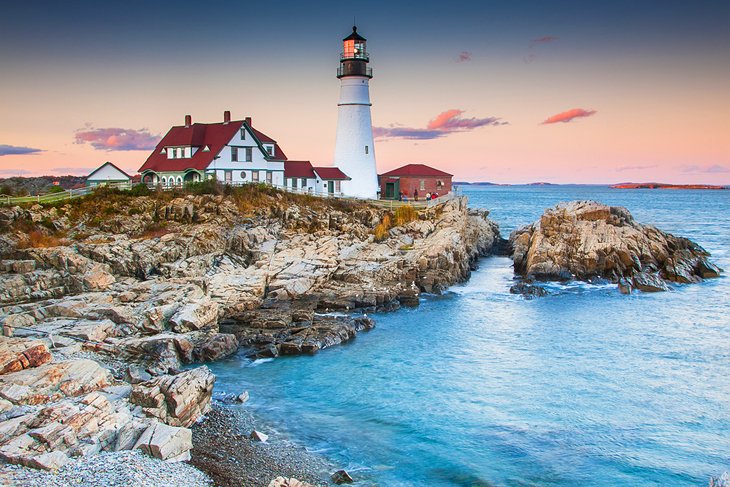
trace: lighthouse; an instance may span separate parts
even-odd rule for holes
[[[372,77],[372,69],[368,67],[369,57],[366,48],[366,39],[357,33],[357,27],[353,26],[352,34],[343,39],[343,50],[340,57],[340,66],[337,72],[337,77],[340,81],[340,94],[338,106],[338,120],[334,161],[334,165],[350,177],[349,181],[342,181],[342,191],[345,195],[366,198],[376,198],[378,186],[370,107],[369,82]]]

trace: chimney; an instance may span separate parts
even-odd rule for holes
[[[225,110],[227,111],[224,111],[224,118],[223,123],[226,124],[230,122],[231,118],[231,114],[229,110]]]
[[[191,115],[186,115],[185,118],[185,126],[186,128],[191,126],[192,123],[192,119]]]
[[[252,126],[252,121],[251,117],[246,117],[245,120],[246,124],[250,127]]]

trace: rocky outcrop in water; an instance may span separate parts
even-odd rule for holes
[[[707,278],[719,277],[721,270],[709,261],[710,254],[691,240],[665,233],[653,226],[638,224],[626,208],[612,207],[591,201],[577,201],[560,204],[551,209],[546,210],[538,222],[514,231],[510,237],[512,246],[515,273],[529,280],[563,280],[572,279],[587,280],[602,278],[619,283],[625,292],[634,288],[646,291],[660,291],[669,289],[668,283],[695,283]]]

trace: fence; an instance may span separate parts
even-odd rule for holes
[[[410,205],[417,209],[423,209],[432,207],[457,197],[456,191],[446,195],[440,196],[436,199],[427,201],[407,201],[370,199],[347,196],[341,193],[317,192],[297,188],[268,184],[277,189],[291,193],[328,198],[335,198],[368,203],[380,207],[393,209],[403,206]],[[42,195],[13,197],[9,196],[0,196],[0,204],[10,205],[34,203],[53,203],[68,200],[87,195],[102,187],[129,190],[134,184],[127,182],[113,183],[97,186],[65,190],[61,192],[48,193]],[[166,191],[176,189],[184,189],[184,185],[170,186],[150,186],[150,188],[158,188]],[[233,186],[243,186],[257,183],[226,183]]]
[[[13,197],[4,195],[0,197],[0,204],[12,205],[30,203],[52,203],[71,199],[90,194],[100,186],[94,187],[87,187],[75,189],[71,189],[58,192],[48,193],[42,195]],[[105,187],[116,188],[124,190],[130,189],[132,184],[126,183],[112,183],[105,185]]]

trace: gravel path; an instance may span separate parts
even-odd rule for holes
[[[265,487],[276,477],[293,477],[317,486],[327,486],[330,474],[337,469],[324,458],[308,452],[302,447],[291,443],[255,418],[251,413],[241,406],[229,406],[213,402],[213,408],[203,421],[193,426],[193,437],[192,464],[209,475],[217,486],[228,486]],[[271,436],[266,443],[255,442],[247,438],[254,429]]]
[[[55,473],[36,470],[16,465],[0,465],[0,485],[62,487],[74,486],[95,487],[126,487],[130,486],[149,487],[209,487],[214,484],[207,475],[187,463],[169,463],[150,457],[138,450],[111,452],[87,457],[83,457],[66,465]]]

